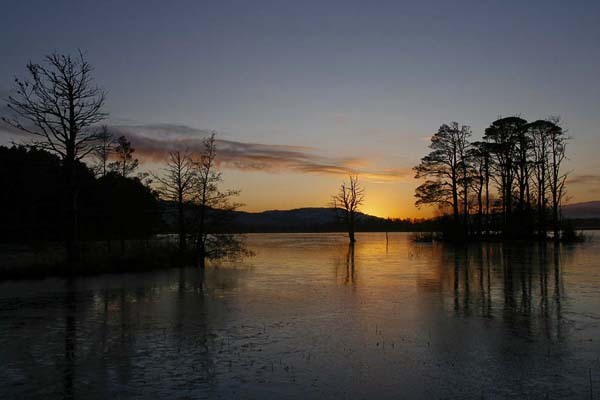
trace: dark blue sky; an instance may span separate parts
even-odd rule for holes
[[[49,51],[72,52],[81,47],[95,67],[97,82],[108,91],[107,108],[114,124],[179,124],[201,129],[216,129],[226,139],[284,145],[311,145],[322,155],[366,158],[371,169],[409,168],[426,152],[427,138],[443,123],[454,120],[471,125],[477,137],[494,118],[517,113],[530,120],[560,114],[573,137],[571,165],[580,176],[588,176],[586,192],[573,185],[577,201],[600,196],[600,163],[595,155],[600,149],[600,1],[474,1],[470,2],[326,1],[213,1],[4,1],[0,18],[1,33],[0,94],[11,88],[13,75],[22,76],[28,60],[38,61]],[[393,201],[410,205],[413,182],[402,180],[377,189],[382,193],[401,193]],[[288,179],[286,170],[275,176],[258,173],[267,185]],[[237,171],[229,173],[234,182],[248,179],[247,174]],[[299,187],[314,183],[314,178],[295,177]],[[339,177],[320,176],[323,187]],[[248,194],[250,201],[263,201]]]

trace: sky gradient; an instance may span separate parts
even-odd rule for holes
[[[381,216],[408,217],[429,216],[432,210],[416,210],[413,195],[416,184],[411,169],[427,151],[428,139],[442,123],[453,121],[470,125],[476,139],[496,117],[519,114],[528,121],[560,114],[572,138],[567,169],[572,170],[569,194],[572,202],[600,199],[600,52],[600,2],[592,1],[353,2],[231,1],[125,1],[8,1],[0,18],[2,59],[0,66],[0,97],[5,97],[13,85],[14,75],[24,77],[26,63],[54,51],[69,53],[82,49],[95,69],[96,82],[107,91],[108,125],[131,136],[146,169],[158,170],[161,162],[160,150],[178,141],[193,147],[207,131],[217,130],[227,186],[241,189],[246,210],[284,209],[306,206],[326,206],[348,169],[361,172],[367,191],[366,212]],[[0,131],[0,145],[20,137]]]

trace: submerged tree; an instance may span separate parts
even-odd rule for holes
[[[110,163],[110,169],[124,177],[127,177],[131,174],[137,169],[139,165],[139,161],[132,156],[135,150],[125,136],[120,136],[117,141],[117,145],[114,150],[116,161]]]
[[[194,192],[194,181],[196,178],[196,169],[190,153],[186,152],[174,151],[169,154],[169,159],[162,175],[154,176],[158,184],[158,190],[162,198],[173,201],[177,204],[177,219],[179,242],[178,248],[180,253],[183,253],[186,247],[186,237],[187,233],[186,226],[185,205],[193,200]]]
[[[360,206],[364,203],[365,195],[365,191],[361,184],[359,183],[357,175],[350,175],[348,183],[344,182],[341,185],[337,194],[333,196],[332,201],[333,208],[342,212],[342,219],[347,228],[349,239],[351,243],[355,243],[355,225]]]
[[[96,86],[92,77],[93,69],[80,51],[76,57],[55,53],[46,56],[43,64],[29,63],[27,67],[29,77],[23,80],[16,78],[15,95],[8,98],[8,108],[14,113],[14,117],[2,118],[4,122],[35,137],[32,144],[37,148],[49,151],[60,156],[64,171],[66,220],[68,220],[65,236],[65,242],[69,264],[75,258],[78,221],[78,185],[76,173],[76,163],[96,149],[98,132],[89,128],[104,119],[108,115],[102,111],[105,99],[104,92]]]

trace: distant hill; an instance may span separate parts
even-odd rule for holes
[[[236,211],[232,214],[229,227],[231,231],[242,232],[321,232],[344,231],[345,227],[338,217],[336,210],[332,208],[301,208],[289,210],[272,210],[260,212],[252,212]],[[356,223],[356,231],[410,231],[416,228],[409,220],[395,220],[380,218],[375,216],[359,213]],[[163,202],[163,221],[174,230],[175,224],[175,204],[168,202]]]
[[[335,208],[312,207],[287,210],[272,210],[260,212],[253,212],[237,211],[233,212],[228,229],[235,232],[329,232],[344,231],[345,227],[337,216]],[[387,219],[360,213],[355,226],[357,231],[425,231],[435,229],[435,221],[423,221],[416,223],[409,220]],[[566,218],[574,220],[578,228],[593,229],[600,227],[600,201],[577,203],[563,206],[563,214]],[[175,204],[168,202],[163,202],[163,220],[170,231],[175,228]]]
[[[258,232],[271,231],[279,232],[284,231],[296,232],[309,231],[337,230],[342,229],[336,210],[332,208],[300,208],[289,210],[272,210],[254,213],[237,211],[232,222],[234,226],[242,231],[254,231]],[[383,226],[390,222],[385,219],[361,213],[359,213],[357,220],[357,227],[364,229],[367,227]]]
[[[592,201],[590,202],[586,202],[564,205],[562,211],[564,217],[571,219],[593,219],[600,218],[600,201]]]

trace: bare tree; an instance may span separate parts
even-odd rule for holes
[[[195,162],[194,199],[198,211],[194,223],[194,237],[196,245],[196,252],[200,266],[204,267],[206,258],[216,258],[228,255],[233,255],[245,252],[241,243],[235,236],[227,233],[224,228],[231,213],[242,204],[233,202],[232,198],[240,193],[236,190],[222,190],[218,187],[222,182],[222,175],[216,168],[216,133],[212,134],[203,140],[203,148],[199,160]]]
[[[196,169],[191,155],[188,151],[182,152],[178,151],[174,151],[169,154],[169,159],[162,175],[154,177],[158,185],[158,191],[162,198],[176,202],[177,206],[177,218],[179,241],[179,253],[183,253],[186,247],[186,232],[185,204],[193,200],[194,180],[196,177]]]
[[[95,148],[92,153],[95,159],[95,164],[93,168],[96,175],[102,177],[106,176],[108,166],[108,162],[111,155],[115,152],[114,146],[114,142],[112,133],[108,129],[106,125],[103,125],[98,133],[98,142]]]
[[[137,169],[139,165],[139,161],[132,156],[135,150],[125,136],[120,136],[117,141],[117,146],[115,147],[114,152],[116,155],[116,161],[115,161],[109,165],[110,169],[115,172],[123,176],[123,177],[127,177],[131,174]]]
[[[45,57],[43,65],[30,62],[27,66],[28,78],[23,80],[15,78],[15,95],[8,98],[8,108],[14,113],[14,117],[3,118],[3,121],[14,127],[30,134],[34,137],[32,145],[59,155],[63,163],[66,187],[66,212],[68,221],[65,241],[69,264],[75,255],[78,220],[77,202],[78,190],[76,174],[76,162],[92,152],[95,148],[99,132],[88,128],[106,118],[107,114],[102,111],[105,100],[105,93],[96,86],[92,77],[93,69],[80,51],[76,57],[54,53]]]
[[[355,224],[360,205],[364,204],[365,191],[361,184],[359,183],[357,175],[349,175],[349,183],[343,182],[341,185],[337,194],[333,195],[332,200],[333,207],[337,210],[341,210],[342,214],[342,218],[347,228],[350,242],[353,243],[356,241],[355,236]]]

